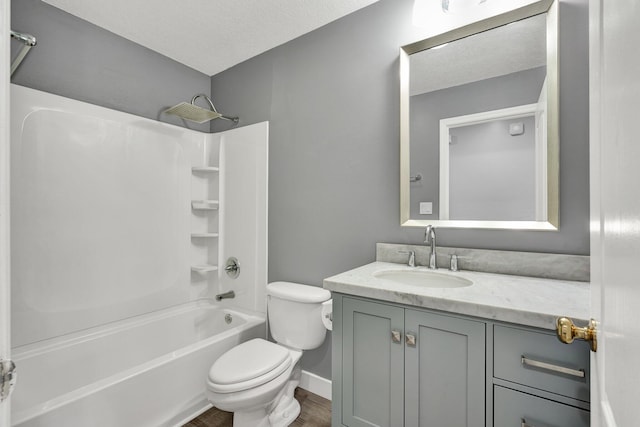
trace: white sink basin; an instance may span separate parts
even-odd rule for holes
[[[373,273],[374,277],[404,284],[435,288],[457,288],[470,286],[474,283],[467,279],[461,277],[423,270],[382,270]]]

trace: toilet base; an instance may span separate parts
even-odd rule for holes
[[[233,419],[233,427],[271,427],[268,414],[266,408],[261,408],[253,411],[241,412],[234,412]]]
[[[269,416],[269,420],[271,427],[286,427],[293,423],[300,413],[301,410],[299,402],[294,397],[295,390],[300,383],[301,369],[297,364],[293,371],[290,379],[287,383],[278,399],[275,401],[275,405]]]
[[[238,411],[234,412],[233,427],[286,427],[293,423],[300,413],[301,409],[299,402],[294,398],[294,393],[299,383],[300,373],[299,366],[292,374],[292,378],[288,381],[286,385],[279,395],[271,405],[250,411]]]
[[[286,427],[293,423],[300,414],[301,408],[299,402],[294,398],[285,407],[280,410],[272,412],[269,416],[270,427]]]

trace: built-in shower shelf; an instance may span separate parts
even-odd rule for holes
[[[219,237],[219,233],[192,233],[191,236],[193,238],[215,238]]]
[[[219,167],[210,166],[207,166],[203,167],[192,167],[192,172],[197,173],[215,173],[219,172]]]
[[[219,201],[217,200],[194,200],[190,203],[192,203],[192,209],[197,210],[217,210],[219,207]]]
[[[218,270],[218,266],[206,264],[202,265],[197,265],[191,266],[191,270],[195,272],[202,273],[206,273],[213,272]]]
[[[208,178],[216,178],[221,169],[216,166],[192,166],[191,170],[194,177],[198,182],[198,185],[206,185],[204,194],[209,191],[209,186],[214,191],[218,185],[218,182],[210,182]],[[192,232],[190,235],[191,239],[195,239],[194,244],[203,244],[215,246],[218,244],[219,232],[208,232]],[[214,211],[219,209],[219,200],[203,199],[205,200],[191,200],[191,206],[193,211]],[[218,266],[210,264],[198,264],[191,266],[191,271],[202,275],[209,274],[218,271]],[[212,228],[206,227],[201,228],[201,230],[216,229],[215,225],[210,224]],[[199,182],[205,178],[205,182]],[[216,197],[212,193],[211,196]],[[218,181],[215,179],[212,181]]]

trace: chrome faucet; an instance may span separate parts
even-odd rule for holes
[[[233,291],[234,290],[219,294],[218,293],[215,297],[216,301],[221,301],[222,299],[226,299],[235,298],[235,292]]]
[[[431,225],[427,225],[425,232],[425,239],[423,243],[430,244],[431,252],[429,259],[429,263],[428,268],[431,269],[437,269],[436,254],[436,237],[435,228]]]

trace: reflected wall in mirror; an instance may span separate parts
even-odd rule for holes
[[[558,122],[557,7],[551,0],[545,0],[403,47],[401,54],[401,223],[406,226],[425,226],[519,229],[556,230],[558,225]]]

